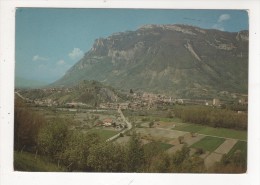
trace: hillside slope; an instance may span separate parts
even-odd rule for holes
[[[178,97],[182,97],[197,98],[214,96],[215,93],[222,91],[241,93],[247,93],[248,83],[248,31],[243,31],[235,33],[225,32],[217,30],[208,30],[185,25],[145,25],[137,30],[114,34],[106,38],[101,38],[96,40],[91,50],[87,52],[83,58],[70,69],[67,72],[63,77],[53,84],[66,86],[85,79],[101,81],[114,87],[127,90],[132,89],[158,93],[162,93]]]
[[[107,102],[118,102],[127,100],[127,96],[123,94],[111,87],[103,85],[103,84],[96,81],[90,81],[84,80],[79,83],[75,85],[68,87],[45,88],[37,89],[28,89],[20,90],[19,92],[22,96],[27,98],[30,100],[35,101],[39,104],[56,105],[61,105],[68,104],[75,105],[96,106],[100,103]]]

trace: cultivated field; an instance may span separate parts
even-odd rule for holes
[[[153,112],[153,115],[137,116],[132,113],[129,117],[129,119],[135,122],[136,129],[135,127],[136,132],[140,134],[142,139],[150,143],[154,142],[158,142],[162,145],[166,145],[165,151],[168,153],[174,153],[179,150],[186,144],[190,149],[190,155],[196,154],[199,149],[201,151],[198,155],[203,159],[205,164],[206,168],[210,168],[215,162],[219,162],[222,158],[224,154],[231,156],[238,150],[242,152],[244,157],[246,158],[246,149],[247,131],[223,128],[216,128],[203,125],[188,123],[183,123],[180,119],[176,118],[167,118],[163,116],[161,117],[157,114]],[[119,141],[123,141],[123,138],[119,138]],[[178,139],[181,137],[182,138],[182,142]]]

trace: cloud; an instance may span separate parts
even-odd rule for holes
[[[215,23],[212,27],[212,28],[217,29],[223,31],[225,31],[224,25],[226,21],[230,20],[231,18],[232,17],[228,14],[221,14],[218,18],[217,23]]]
[[[226,31],[225,30],[223,26],[224,25],[219,24],[215,24],[211,27],[215,29],[217,29],[222,31]]]
[[[72,60],[78,59],[82,57],[83,55],[83,51],[78,48],[74,48],[68,55]]]
[[[57,65],[64,65],[65,63],[65,61],[63,60],[59,60],[57,63]]]
[[[48,58],[42,57],[38,55],[34,55],[36,56],[33,56],[32,61],[48,61]]]
[[[232,18],[231,17],[229,14],[223,14],[219,16],[218,21],[220,23],[224,21],[226,21]]]
[[[66,71],[67,70],[73,65],[69,64],[62,59],[58,61],[57,60],[56,66],[51,69],[55,69],[56,70],[57,69]]]

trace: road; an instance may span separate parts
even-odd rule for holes
[[[15,94],[16,94],[21,98],[24,100],[28,100],[28,98],[23,97],[19,92],[15,92]]]
[[[113,140],[120,136],[120,134],[123,134],[129,130],[132,129],[132,124],[127,120],[122,112],[120,106],[118,109],[118,113],[119,113],[123,121],[126,123],[127,127],[127,128],[117,134],[106,140],[106,142]]]

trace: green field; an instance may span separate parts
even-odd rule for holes
[[[221,128],[217,128],[200,125],[195,124],[181,123],[183,124],[179,124],[173,129],[176,130],[190,132],[196,132],[196,133],[208,135],[220,137],[231,138],[246,141],[247,139],[247,131],[243,131],[231,129]]]
[[[207,136],[205,137],[199,141],[195,143],[192,145],[190,146],[193,148],[200,148],[204,150],[212,152],[213,151],[219,147],[225,140],[226,139],[213,137]]]
[[[173,145],[166,143],[156,142],[152,142],[154,143],[148,143],[144,146],[147,146],[153,144],[157,146],[162,150],[166,150],[172,147]]]
[[[242,141],[238,141],[229,152],[228,155],[229,156],[233,156],[235,152],[239,150],[240,152],[241,150],[241,153],[244,159],[245,158],[246,160],[247,156],[247,142]]]
[[[48,160],[41,156],[37,156],[35,159],[35,155],[32,154],[27,152],[14,152],[14,170],[19,171],[26,171],[45,172],[53,172],[66,171],[64,167],[59,167],[55,164],[48,162]]]
[[[159,142],[150,142],[152,143],[148,143],[143,146],[146,148],[156,148],[160,151],[164,151],[172,147],[173,145],[165,143]]]
[[[99,129],[92,129],[87,131],[89,133],[95,133],[100,136],[101,140],[105,141],[106,140],[111,137],[117,134],[119,132],[111,130]]]

